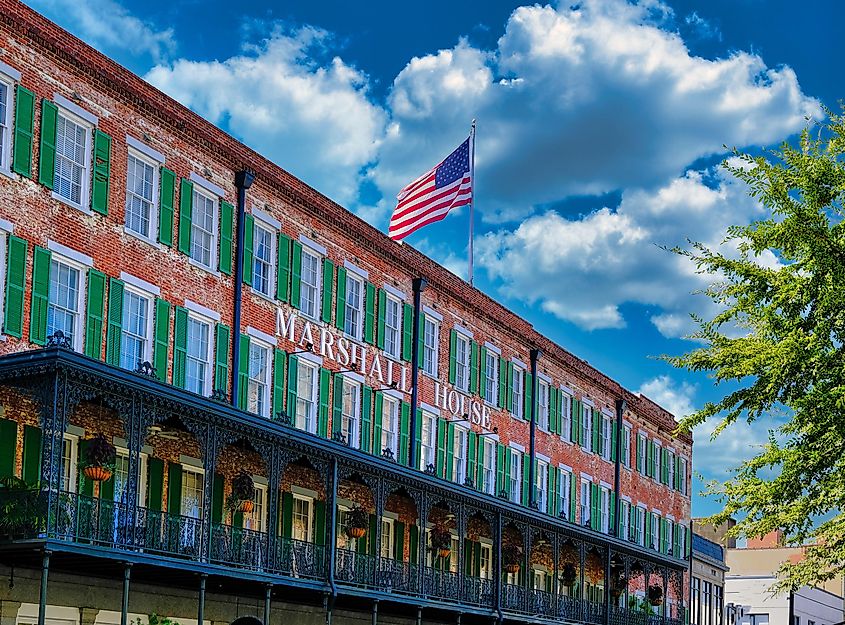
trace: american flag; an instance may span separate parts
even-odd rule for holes
[[[400,240],[423,226],[443,219],[452,208],[470,204],[472,200],[472,180],[471,157],[472,149],[472,135],[439,164],[401,190],[397,197],[398,202],[390,222],[388,235],[395,240]]]

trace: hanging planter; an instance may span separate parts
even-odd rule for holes
[[[514,574],[518,573],[521,567],[522,549],[515,545],[507,545],[502,547],[502,555],[505,571],[508,573]]]
[[[366,534],[369,521],[369,514],[359,506],[355,506],[346,514],[346,523],[344,529],[345,534],[351,539],[358,539],[363,538]]]
[[[240,511],[246,514],[252,513],[254,509],[254,502],[250,500],[244,500],[240,502]]]
[[[575,565],[571,563],[566,563],[563,567],[561,574],[560,580],[562,584],[566,587],[570,588],[574,586],[577,580],[577,571]]]
[[[111,478],[114,472],[115,467],[116,455],[115,447],[101,434],[97,435],[85,441],[82,457],[79,463],[83,473],[87,478],[93,481],[105,481]]]
[[[434,527],[430,533],[430,538],[431,550],[437,553],[440,558],[445,558],[449,556],[451,552],[451,546],[452,540],[451,533],[444,527]]]
[[[625,571],[623,566],[614,563],[611,567],[610,588],[611,595],[614,599],[618,599],[628,586],[628,580],[625,575]]]
[[[651,585],[648,589],[648,599],[649,603],[653,606],[659,606],[663,604],[664,596],[662,587],[658,585]]]
[[[233,511],[241,512],[247,514],[251,513],[254,509],[255,486],[252,477],[247,472],[243,471],[232,480],[232,491],[227,499],[227,508]]]

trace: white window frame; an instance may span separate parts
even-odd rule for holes
[[[146,506],[147,469],[148,453],[140,452],[139,457],[137,483],[137,505],[142,507]],[[130,454],[128,448],[116,447],[116,456],[126,459],[128,467]],[[115,503],[122,503],[118,500],[115,500]],[[115,487],[115,496],[118,490]]]
[[[652,537],[651,535],[652,540],[650,545],[647,546],[655,551],[659,550],[660,546],[660,534],[659,529],[661,516],[656,512],[652,511],[648,513],[651,515]]]
[[[303,359],[299,359],[297,365],[297,385],[296,389],[297,401],[302,401],[310,404],[312,408],[313,414],[309,415],[302,413],[298,405],[296,409],[296,421],[302,420],[301,427],[299,423],[295,423],[296,428],[316,435],[319,405],[318,403],[319,385],[319,366],[315,363]],[[310,373],[311,379],[311,398],[300,398],[299,387],[300,377],[306,369]]]
[[[627,468],[631,469],[631,454],[632,432],[631,426],[627,425],[623,425],[623,445],[621,457],[622,464]]]
[[[463,392],[468,393],[471,385],[471,358],[472,342],[469,337],[458,331],[455,334],[455,388]],[[459,358],[460,351],[463,346],[463,358]]]
[[[160,193],[160,168],[163,164],[149,155],[129,146],[127,156],[126,193],[126,205],[129,201],[128,168],[128,162],[131,157],[144,163],[152,168],[153,175],[152,182],[152,194],[149,221],[149,234],[145,235],[130,228],[126,216],[128,209],[125,205],[124,224],[124,231],[130,235],[153,245],[157,246]]]
[[[423,365],[422,369],[423,373],[433,378],[437,378],[439,366],[439,346],[440,322],[432,316],[424,315],[423,334],[423,349],[424,353],[423,358]],[[433,340],[433,345],[429,345],[426,339],[429,335],[428,330],[429,326],[432,330]]]
[[[571,481],[573,478],[573,473],[567,469],[559,468],[558,477],[558,499],[560,503],[559,509],[555,511],[555,516],[559,517],[562,511],[568,519],[571,502]]]
[[[261,385],[265,388],[264,396],[260,406],[258,406],[258,411],[253,413],[269,419],[271,407],[271,395],[273,386],[272,382],[273,368],[273,346],[263,341],[250,337],[248,361],[247,381],[247,406],[249,409],[249,387],[250,383],[255,383]],[[266,365],[264,373],[264,380],[252,377],[251,370],[251,353],[253,348],[261,349],[265,352],[266,360]]]
[[[653,480],[657,483],[661,483],[661,477],[660,473],[662,445],[660,441],[655,440],[654,454],[652,458],[652,467],[650,467],[653,472]]]
[[[536,401],[538,422],[537,425],[542,431],[548,433],[550,425],[550,413],[549,409],[550,393],[550,384],[545,380],[539,379],[537,382],[537,396]]]
[[[620,538],[623,540],[628,540],[629,538],[631,504],[627,501],[623,500],[620,503],[620,514],[621,518],[619,524],[621,532]]]
[[[362,341],[363,333],[365,310],[364,304],[365,298],[365,279],[352,271],[347,271],[346,276],[346,295],[344,317],[344,333],[349,337],[357,341]],[[349,296],[351,291],[350,286],[351,283],[355,283],[358,288],[358,295],[357,302],[353,302]],[[350,312],[357,312],[356,321],[350,322]],[[349,323],[352,323],[351,332],[347,329]]]
[[[648,471],[647,463],[648,439],[647,434],[640,432],[637,435],[637,470],[645,477],[647,477]],[[640,449],[642,449],[642,454],[638,453]],[[639,445],[641,441],[643,445]]]
[[[122,304],[124,312],[126,311],[126,299],[129,294],[145,299],[147,303],[147,315],[144,342],[144,346],[142,362],[152,362],[152,358],[154,337],[155,295],[143,289],[137,287],[128,283],[124,283],[124,300]],[[121,360],[123,357],[123,336],[127,333],[126,326],[122,318],[121,323]],[[135,367],[128,369],[134,371]]]
[[[0,65],[0,82],[5,86],[7,91],[6,112],[5,119],[0,120],[0,133],[2,133],[2,137],[0,137],[0,143],[4,147],[0,151],[0,171],[11,176],[12,169],[11,168],[13,157],[12,146],[12,142],[14,131],[16,86],[18,81],[12,76],[7,75],[2,69],[2,65]]]
[[[674,452],[668,450],[667,455],[667,486],[670,488],[674,488],[675,472],[675,467],[676,457]]]
[[[438,420],[437,415],[422,409],[421,416],[423,420],[423,426],[421,432],[421,451],[419,459],[420,464],[419,469],[424,472],[429,464],[434,465],[436,461],[436,443]],[[425,441],[426,430],[425,425],[429,424],[429,440]]]
[[[638,514],[637,523],[638,529],[637,544],[645,547],[645,521],[646,517],[649,513],[645,506],[637,506]]]
[[[511,394],[512,392],[512,416],[522,419],[525,418],[524,412],[525,374],[525,370],[520,366],[513,364],[513,376]]]
[[[482,363],[484,374],[484,384],[483,393],[485,403],[491,406],[496,406],[498,400],[499,372],[499,355],[492,350],[488,349],[485,356],[486,362]],[[488,367],[488,363],[492,363],[492,367]]]
[[[62,444],[64,447],[65,441],[68,445],[69,453],[68,458],[69,458],[67,470],[62,476],[63,485],[66,481],[68,488],[63,492],[76,493],[78,489],[78,453],[79,437],[72,434],[64,433],[62,439]],[[60,457],[63,464],[63,447]],[[64,466],[61,467],[64,471]]]
[[[273,300],[276,284],[276,270],[277,254],[276,250],[278,233],[278,229],[265,221],[253,213],[253,263],[252,272],[253,278],[251,287],[254,293]],[[257,234],[260,229],[269,234],[269,260],[266,264],[268,273],[267,280],[267,292],[255,287],[256,278],[256,274],[255,270],[256,264],[263,261],[259,260],[255,251],[257,247]]]
[[[292,495],[292,507],[291,516],[292,520],[291,539],[306,543],[313,543],[314,533],[314,498],[294,492]],[[296,503],[298,501],[306,505],[307,513],[306,515],[307,525],[304,538],[295,538],[294,534],[296,530],[295,515]]]
[[[342,420],[347,419],[349,423],[349,431],[343,436],[346,436],[347,443],[351,448],[358,449],[360,445],[361,413],[361,405],[362,387],[361,383],[350,377],[344,376],[342,380],[342,389],[343,397],[341,403],[341,432],[344,428]],[[354,389],[354,395],[351,415],[345,412],[347,389]]]
[[[541,460],[536,460],[535,488],[535,500],[539,505],[539,510],[545,513],[548,505],[548,486],[549,466],[548,462]]]
[[[468,444],[468,430],[460,426],[455,426],[454,431],[453,446],[452,481],[458,484],[463,484],[467,478]]]
[[[202,468],[191,465],[187,465],[182,463],[182,476],[180,498],[180,508],[179,515],[188,518],[201,520],[204,507],[205,491],[205,472]],[[202,487],[199,491],[200,502],[195,512],[196,516],[192,514],[187,514],[184,509],[187,480],[185,478],[187,474],[192,474],[199,477],[202,481]],[[169,510],[167,514],[172,514]]]
[[[92,172],[93,137],[95,125],[59,104],[57,104],[57,128],[59,122],[59,118],[63,118],[85,129],[85,144],[84,149],[85,161],[83,165],[83,173],[81,183],[79,204],[55,191],[55,184],[51,194],[54,200],[55,199],[87,214],[92,214],[90,207]],[[55,177],[55,167],[58,167],[60,157],[57,152],[55,157],[54,176]]]
[[[89,266],[55,251],[51,251],[50,281],[52,284],[53,274],[52,262],[56,262],[65,265],[77,271],[79,275],[76,309],[76,317],[74,321],[74,333],[71,347],[74,351],[81,352],[83,348],[84,344],[85,312],[86,313],[85,303],[87,291],[87,282]],[[48,285],[48,312],[51,305],[49,295],[50,285]],[[47,333],[51,334],[48,328]]]
[[[399,359],[401,355],[402,341],[402,326],[403,308],[400,299],[388,293],[385,299],[385,310],[384,314],[385,326],[385,330],[384,353],[388,356],[395,359]],[[391,307],[395,307],[396,315],[396,326],[391,326],[389,322],[389,312]]]
[[[609,533],[610,494],[610,490],[604,486],[600,486],[600,530],[604,533]]]
[[[186,341],[187,339],[187,329],[192,320],[197,323],[202,323],[208,326],[208,344],[206,357],[204,361],[206,364],[202,391],[199,395],[209,396],[213,378],[214,362],[213,360],[215,321],[209,318],[189,310],[188,313],[188,321],[186,325]],[[188,355],[188,345],[186,345],[186,364],[188,359],[192,357]],[[187,363],[186,366],[186,377],[185,381],[187,386]]]
[[[511,469],[509,477],[510,482],[508,491],[510,500],[515,503],[522,503],[523,473],[523,453],[510,447],[507,452],[511,454]]]
[[[571,442],[571,426],[572,412],[573,398],[572,394],[565,390],[560,389],[561,395],[561,430],[560,439],[567,442]]]
[[[260,494],[262,504],[258,504],[259,497],[256,497],[256,504],[252,512],[248,515],[244,515],[244,524],[248,529],[258,532],[266,533],[267,529],[267,522],[269,509],[268,492],[268,485],[255,482],[254,487],[256,494]],[[254,525],[257,519],[257,527]],[[256,514],[260,511],[260,515]]]
[[[379,555],[384,559],[393,559],[394,553],[395,529],[396,531],[395,519],[387,515],[383,515],[380,520],[381,526],[381,532],[380,545],[381,551]],[[386,528],[388,532],[384,532]]]
[[[193,186],[192,200],[191,239],[191,248],[189,251],[189,259],[192,265],[196,266],[216,274],[219,257],[218,243],[219,239],[220,221],[220,204],[221,198],[212,190],[194,181]],[[207,265],[193,256],[194,251],[193,247],[196,239],[194,229],[202,229],[197,226],[196,211],[196,206],[194,201],[196,194],[212,202],[213,209],[209,264]]]
[[[581,448],[589,452],[592,444],[592,431],[593,427],[592,414],[592,406],[585,404],[582,405],[581,424],[581,430],[583,434],[584,443]]]
[[[482,487],[484,493],[495,495],[496,485],[496,468],[497,461],[496,442],[488,437],[481,438],[482,452],[483,463],[484,462]]]
[[[687,497],[688,493],[688,485],[687,478],[688,462],[686,458],[680,457],[682,475],[681,484],[681,494]]]
[[[398,442],[401,416],[400,411],[400,402],[397,398],[384,394],[382,398],[382,437],[379,443],[378,455],[380,455],[384,449],[390,448],[394,455],[394,457],[398,457]],[[394,430],[385,429],[385,424],[391,416]],[[389,436],[385,437],[385,433],[389,433]]]
[[[303,297],[304,287],[313,288],[305,280],[305,272],[301,270],[300,275],[300,304],[299,311],[307,318],[313,321],[319,321],[321,313],[322,297],[321,297],[323,261],[323,256],[316,251],[303,245],[301,252],[301,264],[303,263],[306,256],[314,259],[316,269],[315,274],[313,309],[313,314],[305,310],[303,306]]]
[[[480,579],[492,579],[492,569],[493,547],[492,543],[481,539],[480,544],[480,551],[479,574]]]
[[[590,488],[591,482],[583,478],[582,477],[580,484],[579,518],[578,523],[583,526],[589,526],[591,520],[590,517],[590,498],[591,490]]]
[[[601,455],[603,459],[609,461],[611,456],[612,434],[612,423],[611,418],[603,415],[602,418],[602,444]]]

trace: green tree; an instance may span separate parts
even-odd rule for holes
[[[845,226],[842,203],[845,196],[845,117],[828,112],[828,120],[803,132],[797,146],[786,145],[758,156],[737,153],[724,167],[749,187],[749,193],[767,209],[767,217],[753,223],[729,228],[724,245],[715,250],[698,243],[675,251],[692,259],[698,271],[715,277],[705,294],[720,307],[713,319],[694,318],[699,326],[693,337],[703,345],[681,356],[665,358],[677,367],[708,374],[731,388],[720,401],[709,403],[682,421],[680,428],[687,431],[709,419],[721,419],[713,436],[718,436],[740,418],[754,423],[763,415],[780,415],[786,423],[769,432],[768,441],[756,456],[736,468],[727,482],[708,486],[721,500],[724,510],[710,519],[717,524],[732,516],[739,518],[734,535],[757,536],[781,528],[792,545],[808,544],[804,561],[782,565],[777,591],[824,581],[845,572]]]

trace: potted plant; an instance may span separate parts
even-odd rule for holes
[[[662,605],[664,597],[663,596],[663,588],[660,586],[655,584],[648,587],[648,599],[649,603],[653,606],[658,606]]]
[[[369,522],[369,515],[366,510],[357,505],[347,512],[345,526],[344,530],[347,536],[352,539],[359,539],[365,536]]]
[[[451,551],[451,546],[452,538],[450,532],[444,527],[436,527],[431,530],[430,535],[431,550],[437,553],[439,557],[444,558],[448,557]]]
[[[502,555],[504,567],[507,573],[515,574],[519,572],[521,564],[522,550],[519,546],[511,544],[502,546]]]
[[[247,514],[251,513],[254,508],[254,504],[255,488],[253,478],[246,472],[242,470],[232,481],[232,491],[228,498],[227,507],[233,510],[237,510]]]
[[[79,463],[85,476],[93,481],[106,481],[112,477],[115,468],[116,454],[115,448],[102,434],[98,434],[93,437],[86,440],[83,449],[82,458]]]
[[[46,502],[37,485],[28,484],[21,479],[13,476],[0,478],[0,540],[5,539],[14,540],[20,538],[31,538],[41,532],[46,521]]]
[[[570,588],[574,586],[577,580],[577,571],[575,565],[571,563],[566,563],[563,567],[561,573],[561,583],[565,586]]]

